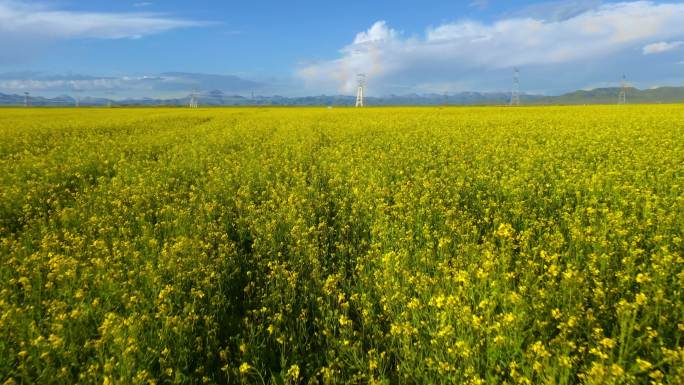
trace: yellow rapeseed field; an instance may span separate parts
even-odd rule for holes
[[[684,106],[525,107],[521,108],[335,108],[133,109],[0,109],[0,384],[600,384],[684,384]]]

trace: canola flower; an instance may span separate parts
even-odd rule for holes
[[[684,384],[684,106],[648,106],[321,109],[317,108],[157,109],[2,109],[0,124],[0,384],[226,384],[351,384]]]

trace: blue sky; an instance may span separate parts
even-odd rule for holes
[[[635,86],[645,88],[663,85],[684,85],[684,3],[679,1],[631,1],[615,2],[595,0],[540,1],[482,0],[450,1],[358,1],[336,2],[306,1],[145,1],[63,0],[41,1],[0,0],[0,93],[28,92],[49,95],[78,92],[98,96],[178,96],[194,90],[220,89],[227,93],[300,95],[353,93],[355,73],[367,73],[369,95],[472,91],[509,91],[514,66],[521,69],[521,87],[525,92],[555,94],[571,90],[614,85],[624,72]]]

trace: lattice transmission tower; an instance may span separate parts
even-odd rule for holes
[[[189,104],[190,109],[191,108],[198,108],[199,105],[196,93],[192,93],[191,96]]]
[[[357,94],[355,107],[364,107],[364,94],[366,82],[366,78],[365,74],[358,74],[357,77]]]
[[[74,94],[74,107],[79,108],[81,105],[81,95],[84,90],[85,89],[80,88],[76,82],[72,81],[71,83],[71,87],[72,91]]]
[[[621,88],[618,97],[618,104],[621,105],[627,104],[626,94],[627,92],[628,84],[626,80],[626,76],[624,74],[622,77],[621,84]]]
[[[520,85],[519,76],[520,72],[518,68],[514,68],[513,85],[511,93],[510,105],[513,106],[518,106],[521,104],[520,101]]]
[[[29,92],[25,92],[24,95],[25,93],[24,103],[24,107],[29,107],[30,105],[30,96]]]

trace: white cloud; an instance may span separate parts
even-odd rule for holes
[[[0,0],[0,49],[4,40],[13,39],[48,41],[81,38],[116,39],[127,38],[137,38],[178,28],[202,26],[207,23],[190,20],[169,17],[162,15],[136,12],[131,13],[81,12],[52,9],[44,5],[28,4],[11,0]]]
[[[602,58],[635,48],[654,40],[668,40],[684,36],[684,4],[646,1],[611,3],[586,8],[581,12],[568,17],[547,19],[527,16],[514,16],[489,23],[467,20],[458,21],[427,29],[423,36],[407,37],[390,27],[383,21],[377,22],[366,31],[359,33],[351,44],[341,49],[339,58],[301,66],[298,73],[310,87],[325,89],[335,88],[342,92],[353,92],[356,73],[369,74],[369,87],[375,81],[384,85],[403,82],[416,84],[433,82],[447,74],[500,70],[520,66],[549,66],[596,61]]]
[[[222,75],[195,73],[172,72],[143,76],[96,76],[71,74],[67,75],[56,75],[33,72],[20,72],[16,73],[0,73],[0,93],[21,93],[28,91],[48,95],[70,94],[76,92],[84,92],[91,96],[115,95],[132,96],[184,95],[194,90],[201,91],[219,90],[234,93],[247,92],[263,89],[266,84],[231,75]]]
[[[671,42],[660,42],[649,44],[644,46],[642,50],[643,54],[646,55],[662,53],[674,50],[681,46],[684,42],[680,41],[675,41]]]
[[[132,4],[133,7],[139,7],[137,8],[150,6],[154,3],[150,2],[137,2]]]

